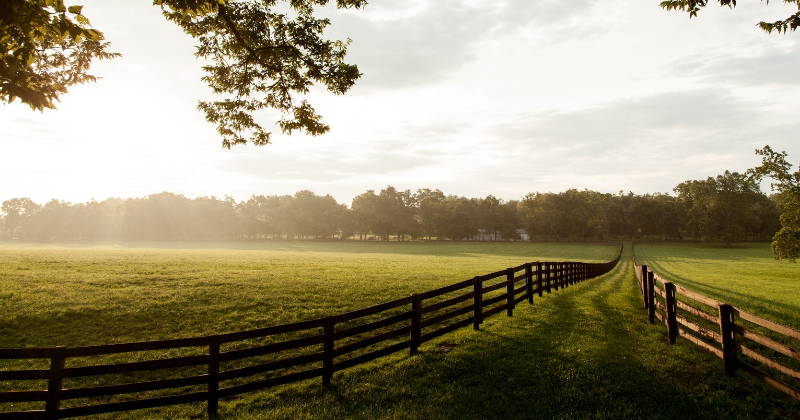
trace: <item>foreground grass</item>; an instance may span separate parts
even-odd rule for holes
[[[487,320],[480,331],[461,330],[424,345],[418,355],[411,357],[404,352],[335,374],[332,386],[324,387],[315,379],[221,401],[219,419],[336,419],[340,418],[427,419],[471,419],[672,418],[791,418],[800,419],[800,406],[779,393],[745,378],[724,378],[720,361],[683,340],[672,346],[667,344],[664,327],[647,323],[627,253],[618,267],[606,276],[534,300],[534,305],[520,304],[511,319],[501,314]],[[368,252],[361,256],[330,254],[330,260],[306,250],[304,265],[298,262],[290,283],[273,280],[272,287],[293,287],[310,273],[326,272],[332,266],[340,267],[344,278],[347,270],[363,270],[373,278],[345,280],[338,287],[319,285],[333,303],[315,310],[338,312],[356,304],[340,298],[357,289],[379,301],[385,298],[378,292],[369,293],[379,285],[389,285],[404,296],[408,282],[424,289],[435,287],[432,282],[450,283],[477,274],[464,272],[454,279],[444,277],[458,268],[428,264],[426,274],[414,262],[427,257],[423,253],[376,256]],[[453,258],[447,264],[476,268],[478,274],[529,260],[516,255],[483,255],[476,250],[469,255],[445,255],[432,260]],[[205,403],[98,417],[105,418],[204,418]],[[584,247],[567,247],[574,255],[563,259],[585,259],[591,253],[608,252],[598,260],[612,257],[614,249],[581,251]],[[161,323],[174,321],[141,319],[153,331],[165,331]],[[165,306],[188,311],[190,304],[177,299]],[[310,285],[330,281],[325,275],[301,287],[307,299]],[[377,270],[366,265],[386,264],[392,261],[392,270]],[[241,309],[276,318],[253,305]],[[272,255],[270,261],[277,260],[291,266],[291,259]],[[101,323],[109,314],[100,310],[93,319]],[[546,254],[532,259],[559,259],[556,254]],[[442,344],[455,345],[451,352],[439,351]],[[560,248],[549,245],[539,252],[547,253]],[[251,294],[251,301],[265,299],[263,294]],[[318,261],[315,269],[306,269],[307,262]],[[314,306],[320,299],[316,296],[305,303]],[[232,287],[252,287],[229,280]],[[356,288],[344,289],[350,281],[358,282]],[[357,259],[350,267],[340,259]],[[237,297],[213,288],[225,298]],[[87,333],[75,333],[73,337],[86,339]],[[239,251],[223,256],[233,259]],[[282,316],[296,316],[285,310]],[[526,249],[531,257],[535,248]],[[246,301],[245,293],[238,304]],[[206,328],[222,328],[216,324]]]
[[[648,264],[652,269],[671,281],[698,292],[783,324],[800,329],[800,265],[774,259],[769,244],[765,243],[736,244],[730,248],[713,244],[637,244],[635,250],[637,261],[641,264]]]

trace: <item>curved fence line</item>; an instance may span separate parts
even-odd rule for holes
[[[264,328],[210,336],[117,344],[69,347],[0,349],[0,359],[16,359],[17,366],[39,366],[35,368],[0,371],[0,384],[10,391],[0,388],[0,404],[13,405],[17,411],[0,411],[0,419],[55,419],[206,401],[209,415],[217,414],[218,399],[248,392],[317,377],[329,385],[334,373],[402,350],[415,354],[422,343],[463,327],[471,326],[477,330],[485,318],[504,311],[511,317],[517,304],[526,300],[531,304],[535,295],[541,296],[607,273],[619,263],[622,252],[621,246],[616,258],[604,263],[562,262],[531,262],[367,308],[323,318]]]
[[[636,278],[644,300],[643,305],[648,311],[649,323],[654,324],[656,320],[666,325],[669,342],[673,345],[679,336],[722,359],[725,375],[733,376],[738,369],[750,374],[795,399],[800,400],[800,349],[800,331],[766,319],[668,281],[646,265],[637,264],[634,254],[633,261]]]

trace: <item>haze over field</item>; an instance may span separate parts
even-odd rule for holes
[[[305,188],[349,204],[355,195],[390,184],[401,190],[428,187],[463,196],[517,199],[531,191],[561,191],[571,188],[642,193],[670,190],[680,182],[719,174],[728,169],[740,172],[761,162],[752,151],[766,144],[788,152],[791,162],[800,162],[800,125],[794,111],[800,106],[800,50],[797,33],[766,35],[754,24],[784,18],[797,9],[775,2],[742,1],[734,11],[712,5],[691,21],[685,13],[661,11],[658,1],[620,1],[612,3],[536,1],[375,0],[363,10],[339,11],[329,7],[320,13],[331,17],[330,38],[353,38],[348,59],[365,74],[352,91],[340,98],[316,89],[310,99],[332,131],[322,137],[281,136],[276,126],[272,145],[221,150],[219,136],[196,108],[197,100],[212,97],[200,79],[202,63],[193,57],[194,40],[160,16],[160,10],[146,1],[86,0],[84,13],[124,57],[95,64],[92,73],[105,78],[98,83],[72,88],[56,109],[37,114],[19,102],[1,106],[0,135],[4,159],[0,171],[0,201],[25,196],[42,203],[54,198],[75,202],[112,197],[136,197],[165,190],[189,196],[230,195],[241,201],[253,194],[291,194]],[[277,115],[265,111],[262,121],[270,125]]]

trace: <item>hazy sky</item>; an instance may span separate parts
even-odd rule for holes
[[[365,74],[345,97],[314,90],[309,99],[332,130],[322,137],[282,136],[275,125],[272,146],[223,148],[214,128],[196,108],[197,100],[212,98],[209,90],[200,80],[202,63],[194,58],[194,42],[146,0],[88,0],[68,3],[85,5],[84,13],[124,57],[95,64],[92,73],[104,78],[96,84],[73,87],[56,109],[38,113],[18,102],[0,107],[0,201],[25,196],[42,203],[54,198],[75,202],[112,197],[131,197],[166,191],[190,196],[230,195],[240,201],[254,194],[290,194],[303,189],[330,195],[345,203],[366,190],[393,185],[399,189],[438,188],[449,194],[517,199],[529,192],[587,188],[604,192],[668,192],[680,182],[718,174],[725,170],[742,171],[760,162],[753,150],[766,144],[789,153],[791,162],[800,163],[800,45],[800,33],[766,35],[755,26],[758,21],[785,18],[797,9],[777,2],[742,1],[734,11],[713,4],[691,21],[685,13],[661,11],[658,0],[618,0],[610,3],[581,0],[372,0],[365,9],[354,11],[321,10],[333,21],[328,33],[333,38],[352,38],[349,59]],[[266,111],[258,117],[270,127],[278,116]]]

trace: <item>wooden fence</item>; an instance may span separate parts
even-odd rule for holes
[[[722,359],[725,375],[734,375],[737,370],[741,370],[800,401],[800,389],[786,382],[800,383],[800,352],[791,343],[800,341],[800,331],[779,324],[688,289],[666,280],[647,266],[637,264],[634,258],[636,276],[651,325],[657,320],[666,325],[669,342],[674,343],[679,336]]]
[[[16,369],[0,371],[0,403],[15,409],[0,412],[0,419],[55,419],[206,401],[209,415],[217,414],[218,399],[261,389],[317,377],[328,385],[336,372],[406,349],[413,355],[422,343],[468,325],[477,330],[485,318],[504,311],[510,317],[517,304],[526,300],[532,305],[534,296],[559,290],[606,273],[615,267],[621,256],[622,248],[615,259],[605,263],[559,262],[534,262],[480,276],[451,285],[367,308],[324,318],[265,328],[204,337],[79,347],[30,348],[0,349],[0,359],[15,359]]]

